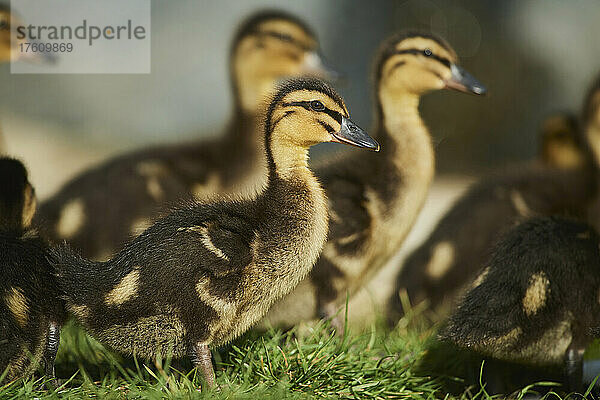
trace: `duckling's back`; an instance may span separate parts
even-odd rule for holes
[[[598,292],[600,288],[600,262],[599,237],[592,227],[582,223],[558,217],[533,218],[510,230],[495,248],[491,257],[472,288],[466,295],[441,336],[454,342],[460,346],[470,348],[498,358],[543,365],[560,363],[570,345],[584,346],[591,340],[590,331],[600,325],[600,305],[598,301]]]
[[[454,300],[459,292],[464,289],[475,279],[478,270],[488,257],[500,235],[508,231],[513,225],[530,217],[554,215],[583,216],[596,191],[595,171],[588,166],[572,169],[550,168],[537,165],[520,166],[486,178],[475,184],[461,197],[440,221],[429,238],[406,259],[398,275],[395,289],[390,300],[390,316],[396,318],[403,313],[398,293],[406,289],[410,300],[414,304],[427,300],[432,308],[436,308]]]

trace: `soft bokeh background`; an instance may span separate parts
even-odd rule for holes
[[[600,0],[561,1],[557,0],[467,0],[463,1],[421,0],[269,0],[200,0],[152,1],[152,73],[145,75],[11,75],[9,65],[0,66],[0,125],[4,132],[9,152],[23,158],[30,168],[32,180],[42,198],[56,190],[59,185],[78,171],[111,155],[153,143],[179,141],[204,135],[217,135],[229,116],[231,103],[227,70],[229,44],[238,22],[252,12],[268,7],[284,9],[306,20],[318,32],[324,52],[338,70],[346,75],[345,82],[339,86],[355,120],[366,127],[371,123],[371,93],[369,77],[373,55],[379,43],[390,34],[403,29],[416,28],[441,34],[455,47],[464,66],[489,87],[489,96],[482,98],[452,92],[436,93],[426,96],[422,103],[422,113],[433,134],[438,158],[438,176],[425,209],[404,251],[414,246],[426,234],[437,217],[473,177],[510,162],[527,159],[535,155],[537,146],[537,128],[544,115],[556,110],[578,110],[587,86],[600,69]]]

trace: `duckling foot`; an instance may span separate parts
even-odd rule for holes
[[[570,346],[567,351],[565,363],[568,386],[568,390],[571,392],[582,393],[583,387],[583,356],[584,350],[581,349],[574,346]]]
[[[207,344],[199,343],[193,345],[189,352],[189,356],[195,368],[197,368],[201,373],[203,377],[206,384],[207,388],[213,388],[215,385],[215,377],[213,368],[212,363],[212,357],[211,352]]]
[[[60,340],[60,329],[57,323],[50,323],[48,331],[48,336],[46,348],[44,353],[45,373],[46,376],[51,378],[50,383],[55,387],[59,386],[55,375],[55,361],[56,355],[58,351]]]

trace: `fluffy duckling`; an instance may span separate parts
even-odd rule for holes
[[[27,171],[20,161],[8,158],[0,158],[0,238],[0,328],[0,375],[6,371],[6,380],[8,381],[27,376],[33,372],[42,360],[45,364],[45,373],[54,379],[54,361],[59,343],[59,330],[64,320],[64,302],[60,300],[58,288],[52,267],[47,260],[48,254],[48,246],[30,226],[36,207],[36,201],[34,191],[27,178]]]
[[[542,217],[528,220],[510,230],[497,244],[488,263],[451,317],[447,327],[441,332],[441,337],[458,345],[498,359],[518,362],[538,366],[564,365],[570,388],[574,391],[580,390],[582,385],[583,354],[586,347],[600,331],[600,305],[598,295],[600,288],[600,262],[599,237],[593,228],[586,224],[558,217]]]
[[[66,295],[68,309],[90,333],[100,341],[118,351],[146,358],[171,355],[175,358],[189,355],[195,366],[199,368],[210,387],[215,383],[209,347],[228,342],[244,332],[265,314],[274,301],[291,291],[313,266],[326,239],[328,220],[326,197],[317,180],[308,168],[308,147],[321,142],[341,142],[378,151],[379,145],[349,119],[343,100],[328,85],[316,80],[297,79],[284,84],[271,102],[266,119],[266,156],[268,164],[267,185],[255,198],[244,200],[195,203],[179,209],[160,219],[107,262],[91,262],[73,255],[66,247],[58,256],[57,270],[61,287]]]
[[[596,138],[588,134],[589,118],[582,121],[583,128],[565,135],[561,132],[563,123],[556,124],[550,120],[544,124],[545,138],[554,138],[542,146],[545,151],[542,157],[554,165],[539,163],[519,166],[482,179],[471,187],[440,220],[428,239],[405,260],[397,278],[396,285],[388,304],[388,315],[392,324],[404,313],[401,298],[406,293],[411,303],[416,304],[426,301],[441,317],[449,311],[449,306],[459,293],[475,279],[479,267],[486,259],[498,236],[519,221],[529,217],[559,214],[584,217],[596,193],[596,164],[590,154],[590,148],[600,148],[600,135]],[[568,122],[565,127],[576,127],[574,123]],[[577,139],[557,140],[563,136]]]
[[[277,82],[286,76],[296,76],[323,71],[318,52],[318,45],[315,35],[306,25],[294,17],[280,12],[269,12],[256,15],[243,24],[234,39],[231,52],[230,73],[235,101],[232,120],[223,136],[213,140],[199,140],[191,143],[156,147],[120,156],[82,173],[69,182],[52,197],[41,205],[39,219],[49,238],[57,241],[66,239],[86,257],[105,259],[119,249],[122,244],[148,227],[157,215],[182,198],[197,196],[199,200],[210,194],[221,193],[234,194],[254,192],[264,184],[266,173],[262,143],[262,122],[259,115],[263,108],[262,100],[273,91]]]
[[[470,93],[481,94],[485,92],[484,87],[457,64],[456,54],[446,42],[429,34],[407,33],[389,38],[380,49],[375,69],[376,135],[384,150],[374,158],[371,154],[354,152],[316,169],[317,176],[321,179],[328,195],[331,215],[328,242],[309,279],[305,281],[289,296],[275,306],[268,315],[267,324],[288,325],[320,316],[330,318],[337,314],[347,295],[355,291],[397,251],[413,224],[425,200],[434,172],[434,154],[429,131],[421,119],[418,109],[420,97],[428,92],[448,88]],[[341,319],[339,315],[331,321],[337,332],[341,332]]]

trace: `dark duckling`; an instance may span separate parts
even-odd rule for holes
[[[48,261],[48,244],[30,227],[36,208],[36,202],[34,190],[28,180],[26,169],[20,161],[8,158],[0,158],[0,248],[0,375],[6,371],[5,382],[29,376],[43,363],[46,375],[54,379],[54,360],[58,349],[60,328],[65,320],[64,302],[60,299],[60,295],[52,267]]]
[[[600,332],[600,305],[598,295],[600,291],[600,238],[594,229],[585,223],[558,217],[541,217],[528,220],[508,231],[495,247],[489,261],[461,302],[440,335],[442,339],[450,341],[461,347],[479,352],[498,359],[543,367],[563,364],[570,390],[579,392],[582,388],[583,356],[585,348]]]
[[[226,343],[243,333],[265,314],[274,301],[290,292],[311,270],[325,242],[328,226],[327,200],[321,186],[308,167],[308,147],[323,142],[340,142],[375,150],[380,146],[349,119],[343,100],[329,86],[317,80],[297,79],[286,83],[276,94],[269,107],[265,124],[266,157],[268,162],[267,185],[251,199],[239,200],[218,199],[184,206],[160,219],[121,250],[114,258],[105,262],[88,261],[75,255],[66,247],[58,254],[57,273],[66,297],[68,309],[87,330],[100,341],[118,351],[147,358],[172,356],[178,358],[188,355],[204,376],[208,386],[215,384],[210,348]]]

